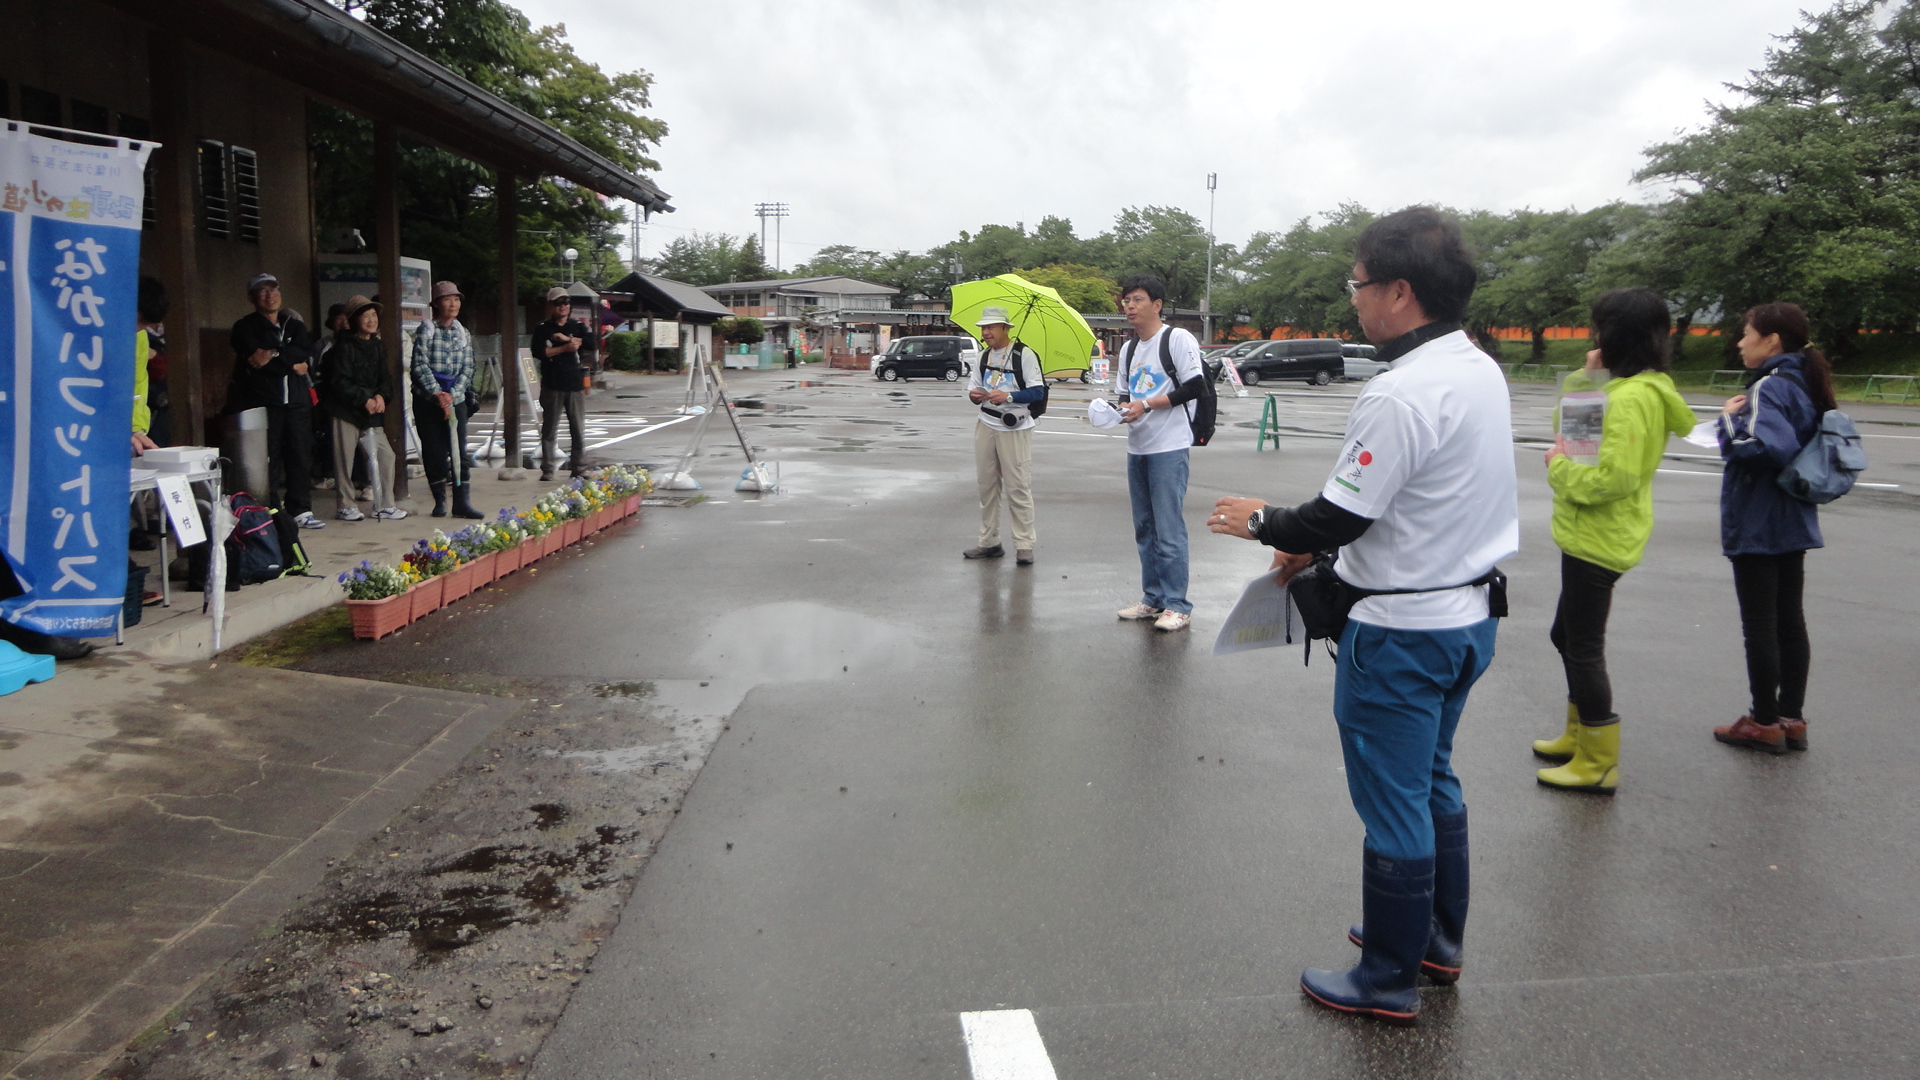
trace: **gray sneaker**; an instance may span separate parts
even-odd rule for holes
[[[1121,609],[1116,613],[1119,619],[1131,621],[1142,621],[1154,619],[1163,612],[1144,602],[1138,602],[1128,607]]]
[[[1005,552],[1003,545],[996,544],[992,546],[981,546],[968,549],[963,552],[963,559],[985,559],[1000,558],[1004,556]]]

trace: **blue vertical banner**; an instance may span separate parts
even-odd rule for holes
[[[113,635],[126,590],[131,422],[135,376],[135,325],[144,163],[154,144],[118,140],[115,146],[90,145],[33,134],[21,123],[3,123],[0,129],[0,495],[0,549],[21,593],[0,600],[0,618],[48,634],[81,637]]]

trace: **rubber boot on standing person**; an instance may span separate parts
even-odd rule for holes
[[[1665,300],[1649,289],[1619,289],[1595,300],[1590,313],[1597,347],[1588,353],[1584,369],[1567,376],[1555,443],[1545,456],[1549,485],[1554,493],[1552,532],[1561,553],[1561,592],[1549,637],[1561,656],[1568,697],[1567,729],[1558,738],[1533,742],[1533,753],[1560,764],[1537,772],[1539,785],[1609,795],[1618,788],[1620,728],[1606,666],[1605,635],[1614,587],[1622,575],[1640,562],[1653,527],[1652,482],[1671,435],[1687,435],[1695,427],[1695,417],[1666,372],[1671,359],[1671,318]]]
[[[1716,426],[1725,466],[1721,494],[1722,551],[1731,560],[1744,640],[1751,711],[1712,731],[1718,742],[1774,754],[1807,749],[1807,728],[1803,708],[1810,668],[1810,647],[1803,606],[1805,552],[1824,546],[1817,505],[1791,495],[1777,483],[1781,472],[1818,433],[1823,414],[1836,408],[1828,363],[1809,343],[1809,322],[1803,309],[1791,303],[1770,303],[1749,310],[1737,348],[1748,371],[1745,392],[1728,401]]]

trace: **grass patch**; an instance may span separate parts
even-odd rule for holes
[[[228,653],[232,661],[259,667],[276,668],[292,667],[315,651],[352,643],[354,639],[350,614],[344,603],[332,605],[320,612],[271,632],[235,648]]]

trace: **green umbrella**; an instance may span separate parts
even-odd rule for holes
[[[961,283],[951,287],[952,321],[977,338],[981,332],[976,324],[986,306],[1005,307],[1012,327],[1012,336],[1039,355],[1043,375],[1059,371],[1082,372],[1089,369],[1096,336],[1083,317],[1051,288],[1035,284],[1011,272],[988,279]]]

